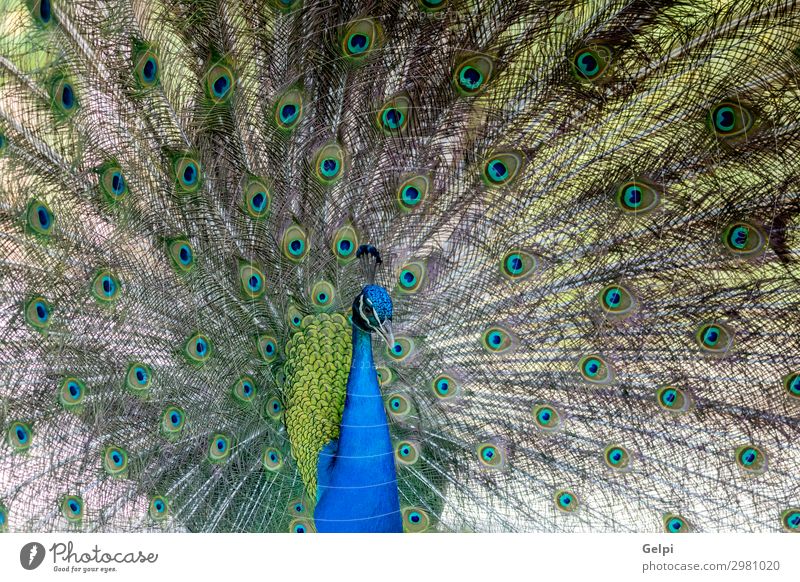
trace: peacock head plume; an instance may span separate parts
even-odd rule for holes
[[[393,307],[391,297],[386,289],[374,283],[377,269],[382,262],[379,251],[373,246],[369,245],[360,245],[356,255],[361,262],[367,283],[356,297],[352,307],[352,317],[354,325],[363,331],[380,334],[390,347],[394,344],[392,324]]]

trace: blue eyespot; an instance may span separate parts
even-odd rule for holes
[[[265,193],[257,192],[251,199],[251,204],[253,209],[257,212],[262,212],[265,207],[267,199]]]
[[[393,410],[399,410],[402,404],[400,400],[397,398],[395,398],[390,401],[390,405]]]
[[[73,381],[72,381],[68,383],[68,390],[70,395],[73,399],[77,399],[80,395],[80,387]]]
[[[152,82],[155,80],[157,73],[157,63],[153,57],[149,57],[145,62],[142,68],[142,76],[146,82]]]
[[[187,186],[192,186],[196,184],[198,176],[197,166],[192,162],[188,162],[185,167],[181,177],[183,183]]]
[[[35,308],[37,319],[42,323],[46,323],[49,317],[49,312],[46,304],[40,300],[35,303]]]
[[[253,273],[248,280],[248,288],[253,292],[257,292],[261,289],[262,283],[261,277],[254,273]]]
[[[334,158],[324,158],[320,164],[320,170],[323,176],[327,178],[331,178],[336,176],[339,171],[340,165],[339,161]]]
[[[631,185],[626,188],[624,192],[624,203],[630,208],[634,209],[640,207],[642,203],[642,192],[640,187],[636,185]]]
[[[121,173],[117,171],[112,174],[111,182],[112,192],[114,195],[119,196],[125,192],[125,182],[123,177]]]
[[[220,452],[224,452],[227,446],[227,444],[224,439],[219,438],[221,439],[217,439],[215,443],[216,447]]]
[[[684,527],[684,523],[681,519],[677,518],[670,518],[667,523],[667,528],[669,532],[676,533],[680,532],[683,527]]]
[[[584,75],[588,77],[595,75],[598,71],[600,66],[595,56],[589,51],[578,56],[577,60],[579,68]]]
[[[50,0],[41,0],[39,4],[39,16],[43,24],[49,23],[51,16],[51,5]]]
[[[136,367],[134,372],[138,383],[143,385],[147,383],[147,372],[144,368]]]
[[[619,289],[612,287],[606,291],[604,298],[606,305],[610,308],[615,308],[619,306],[622,300],[622,296]]]
[[[229,79],[224,75],[222,75],[213,82],[213,89],[214,95],[218,98],[223,98],[227,93],[230,88],[231,83]]]
[[[719,328],[713,326],[709,326],[705,331],[703,335],[703,343],[708,346],[712,347],[718,343],[719,339]]]
[[[67,82],[63,82],[61,89],[61,103],[64,108],[68,110],[72,108],[75,104],[74,93],[72,86]]]
[[[180,262],[184,265],[189,265],[192,261],[192,252],[189,246],[184,244],[179,247],[179,258]]]
[[[360,54],[366,51],[369,47],[369,38],[365,34],[355,33],[348,38],[347,45],[348,49],[351,54]]]
[[[280,115],[281,121],[285,124],[290,124],[298,117],[299,113],[299,109],[296,105],[292,104],[285,104],[280,110]]]
[[[597,375],[601,369],[602,364],[598,359],[590,358],[585,362],[584,367],[584,371],[588,376],[593,377]]]
[[[197,353],[201,356],[206,352],[208,345],[207,347],[207,343],[204,339],[200,338],[199,337],[196,341],[195,348]]]
[[[102,279],[101,283],[103,292],[106,296],[110,297],[114,295],[116,289],[116,285],[114,281],[110,276],[106,275]]]
[[[459,73],[459,82],[465,90],[473,91],[479,88],[483,81],[483,74],[476,68],[467,64],[467,66],[462,67]]]
[[[491,180],[495,182],[501,182],[507,178],[508,178],[509,174],[506,164],[499,160],[492,160],[488,165],[488,175]]]
[[[73,514],[77,514],[80,512],[81,508],[80,504],[74,500],[70,500],[68,503],[68,506],[70,510]]]
[[[24,428],[20,426],[17,426],[16,429],[17,440],[18,440],[20,444],[22,444],[26,443],[28,439],[28,435]]]
[[[396,108],[390,107],[385,109],[381,117],[384,126],[390,129],[397,129],[401,127],[405,119],[403,112]]]
[[[157,512],[162,513],[164,512],[165,506],[163,502],[164,501],[158,500],[154,502],[154,506]]]
[[[742,249],[746,248],[750,232],[748,228],[742,225],[740,225],[730,230],[729,241],[730,245],[736,249]]]
[[[305,244],[302,239],[293,239],[289,244],[289,250],[291,254],[296,255],[300,255],[304,252]]]
[[[447,395],[450,390],[450,384],[448,380],[444,378],[440,378],[436,383],[436,390],[442,395]]]
[[[715,114],[715,124],[718,129],[723,132],[730,131],[734,128],[736,120],[736,116],[732,107],[727,106],[718,108]]]
[[[409,205],[414,205],[418,203],[420,198],[420,192],[416,187],[412,186],[406,186],[402,192],[403,202]]]
[[[36,211],[39,222],[42,229],[47,230],[50,224],[50,214],[48,210],[43,206],[39,206]]]
[[[338,250],[340,255],[345,256],[349,255],[354,251],[354,246],[350,240],[346,239],[343,239],[338,242]]]
[[[517,275],[522,272],[524,264],[522,258],[519,254],[515,253],[508,256],[506,260],[506,267],[510,274]]]

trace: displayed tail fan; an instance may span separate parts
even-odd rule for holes
[[[390,490],[389,530],[429,531],[800,531],[800,74],[800,2],[770,0],[401,0],[324,2],[309,0],[0,0],[0,531],[317,531],[315,512],[342,476],[348,407],[356,407],[357,382],[376,377],[388,432]]]

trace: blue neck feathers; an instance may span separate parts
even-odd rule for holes
[[[353,325],[353,353],[346,391],[346,399],[338,441],[332,441],[321,451],[318,463],[318,498],[314,515],[317,530],[323,532],[401,532],[402,528],[394,456],[382,397],[373,360],[371,335]]]

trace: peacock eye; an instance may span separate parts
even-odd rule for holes
[[[380,41],[381,30],[377,22],[371,19],[365,19],[352,22],[344,28],[341,41],[341,48],[342,52],[347,59],[354,62],[363,60]]]
[[[725,138],[730,138],[745,134],[751,129],[754,123],[754,115],[746,108],[737,103],[725,101],[716,105],[710,112],[708,121],[711,126],[714,133],[719,136]]]
[[[582,80],[593,81],[600,78],[607,72],[611,58],[611,51],[606,47],[600,46],[589,48],[585,48],[581,49],[574,54],[572,60],[572,69],[575,76]]]
[[[458,92],[463,95],[468,96],[475,95],[479,93],[484,89],[487,82],[491,76],[493,68],[493,63],[491,59],[482,55],[469,58],[463,61],[455,68],[453,76],[453,82]]]
[[[743,470],[752,473],[763,473],[767,468],[767,457],[764,451],[756,445],[748,444],[737,448],[735,452],[735,457],[737,465]]]
[[[557,490],[554,497],[556,508],[561,511],[568,513],[576,511],[578,509],[579,503],[577,496],[572,491],[566,490]]]
[[[631,460],[630,454],[625,447],[618,445],[610,445],[604,450],[603,459],[609,467],[616,470],[625,470],[629,467]]]
[[[665,533],[688,533],[690,530],[689,523],[683,518],[675,514],[667,514],[663,519],[663,524]]]
[[[618,206],[625,212],[642,214],[653,210],[659,203],[660,199],[659,194],[656,188],[640,179],[624,182],[618,186],[615,193],[615,200]]]

